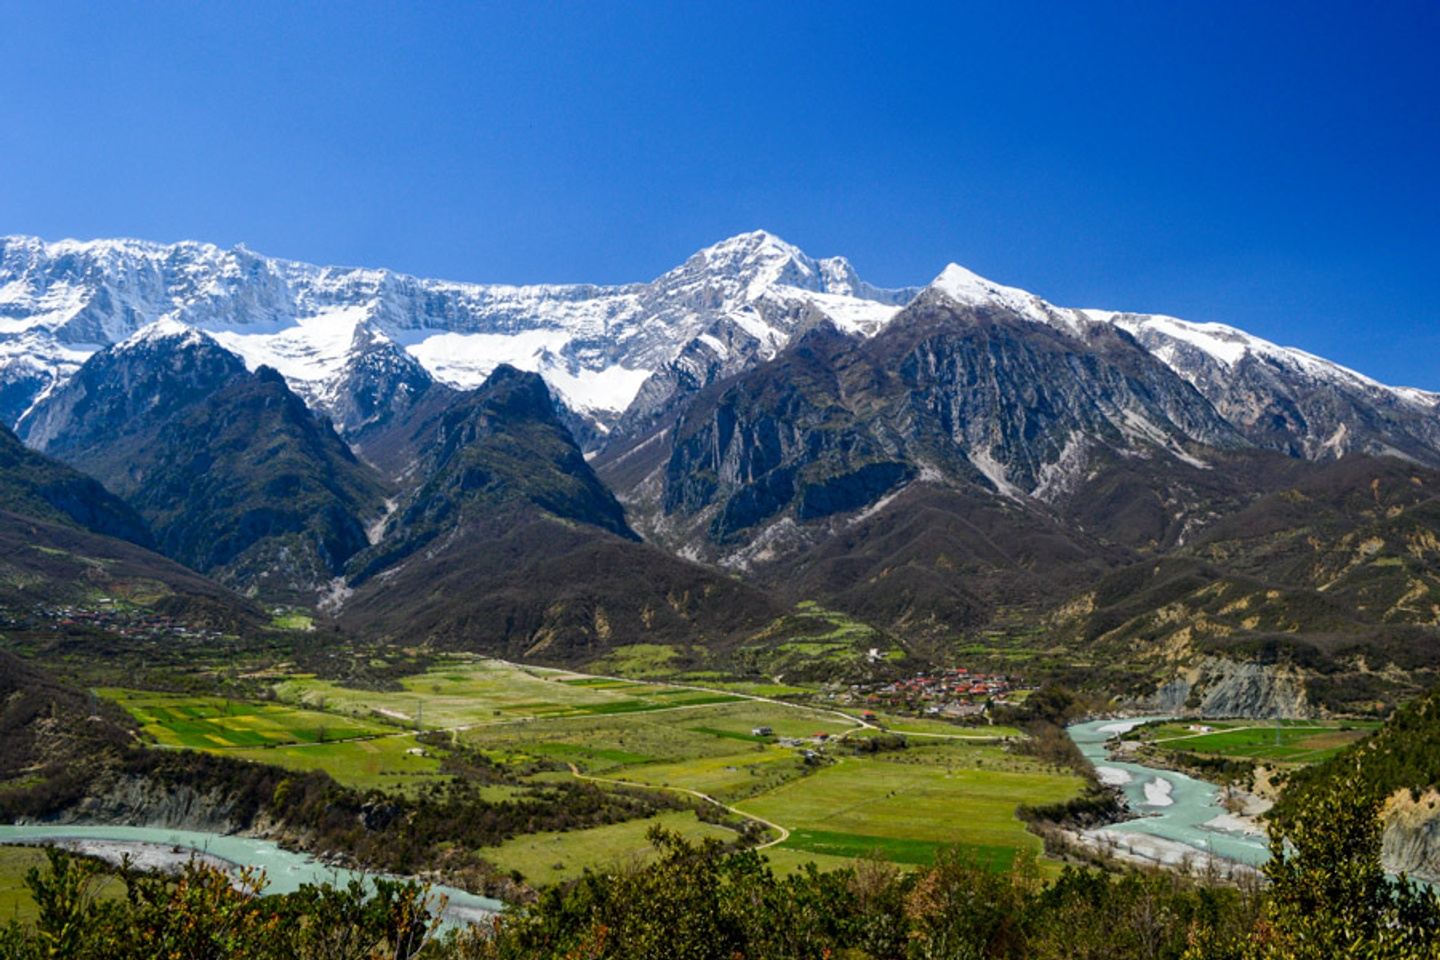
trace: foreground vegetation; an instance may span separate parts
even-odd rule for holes
[[[33,923],[12,922],[0,932],[0,954],[16,960],[166,957],[272,960],[399,958],[466,960],[603,960],[823,960],[935,960],[953,958],[1124,960],[1319,960],[1338,957],[1402,960],[1440,957],[1440,902],[1431,890],[1386,878],[1380,866],[1379,801],[1363,795],[1358,779],[1327,795],[1273,836],[1266,886],[1222,887],[1162,873],[1109,874],[1067,867],[1052,883],[1041,882],[1029,857],[999,872],[950,849],[924,870],[908,874],[874,861],[824,873],[813,868],[782,877],[756,852],[727,853],[716,842],[693,843],[660,829],[651,834],[660,856],[651,863],[551,887],[539,902],[496,919],[487,927],[440,933],[433,902],[420,887],[381,880],[374,889],[309,887],[289,896],[257,897],[264,879],[243,873],[236,879],[193,861],[175,881],[120,872],[126,897],[112,900],[95,895],[105,872],[93,863],[51,851],[46,869],[31,869],[27,882],[35,903]]]
[[[1414,803],[1424,799],[1433,811],[1436,798],[1433,793],[1440,788],[1440,687],[1398,710],[1375,734],[1353,748],[1326,761],[1291,773],[1275,813],[1281,820],[1302,817],[1306,809],[1352,780],[1356,781],[1366,793],[1384,798],[1408,798]]]

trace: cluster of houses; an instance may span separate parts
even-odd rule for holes
[[[11,627],[32,627],[38,624],[50,627],[66,628],[85,627],[101,630],[126,638],[150,640],[177,639],[192,641],[218,640],[223,637],[222,631],[194,627],[173,618],[117,604],[110,598],[97,599],[95,607],[59,606],[35,605],[31,612],[31,623],[26,623],[7,615]]]
[[[821,747],[830,740],[831,736],[828,732],[817,732],[808,737],[776,737],[773,728],[767,725],[752,728],[751,735],[758,739],[768,739],[775,738],[774,742],[781,746],[799,749],[807,762],[812,762],[818,759],[819,755],[814,748]]]
[[[962,666],[918,674],[904,679],[880,683],[851,685],[845,698],[846,702],[874,707],[960,719],[980,717],[991,703],[1003,704],[1010,693],[1017,688],[1017,680],[1013,676],[980,672]]]

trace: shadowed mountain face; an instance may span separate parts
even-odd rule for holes
[[[202,335],[183,330],[141,337],[94,355],[74,378],[33,410],[22,425],[30,443],[103,480],[147,520],[161,552],[222,581],[276,599],[308,599],[339,573],[348,559],[367,546],[366,525],[381,514],[383,488],[371,469],[359,462],[327,424],[317,420],[277,374],[264,368],[251,375],[236,358]]]
[[[151,533],[133,509],[94,480],[67,465],[25,448],[9,430],[0,426],[0,604],[23,616],[36,605],[92,605],[98,596],[119,598],[174,617],[192,625],[240,629],[259,627],[266,619],[258,607],[198,574],[146,548],[152,544]]]
[[[411,428],[411,443],[420,453],[412,489],[398,501],[376,545],[352,561],[352,597],[345,600],[340,619],[358,631],[392,637],[418,632],[439,642],[534,659],[573,662],[599,657],[616,644],[644,642],[722,644],[773,619],[779,609],[762,592],[638,542],[615,498],[599,480],[560,421],[541,377],[502,366],[476,391],[456,395],[452,403]]]
[[[674,557],[661,550],[590,526],[568,523],[532,508],[521,508],[506,519],[459,529],[427,550],[359,584],[338,615],[341,625],[362,635],[396,639],[426,638],[441,645],[483,651],[514,659],[558,663],[583,663],[599,658],[618,646],[640,643],[673,644],[692,648],[698,660],[708,651],[721,654],[778,617],[783,609],[761,590]]]
[[[817,328],[770,363],[707,390],[669,425],[629,449],[600,458],[601,468],[634,504],[638,523],[662,543],[741,568],[817,543],[834,531],[836,519],[883,507],[887,497],[915,483],[989,502],[986,492],[1019,505],[1016,514],[1063,527],[1065,505],[1104,471],[1135,461],[1168,474],[1206,469],[1191,450],[1244,447],[1242,440],[1195,390],[1117,329],[1093,323],[1070,335],[1004,311],[958,305],[941,297],[922,296],[878,335],[865,341],[847,337],[829,327]]]
[[[411,445],[420,453],[412,488],[400,498],[380,533],[379,542],[352,563],[352,579],[360,581],[405,559],[438,539],[451,539],[472,528],[488,527],[512,515],[534,512],[634,540],[618,501],[591,471],[573,438],[559,421],[544,382],[538,375],[502,366],[476,391],[454,395],[450,403],[413,427]]]
[[[140,545],[152,545],[151,535],[144,522],[131,507],[108,491],[96,480],[64,464],[27,449],[8,428],[0,426],[0,503],[5,510],[40,520],[73,525],[95,533],[124,539]]]
[[[101,596],[126,602],[156,614],[171,617],[190,626],[247,634],[265,628],[270,618],[256,603],[169,559],[130,542],[0,508],[0,605],[24,618],[34,607],[76,606],[93,609]]]

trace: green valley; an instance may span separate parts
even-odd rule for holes
[[[876,857],[907,869],[932,863],[941,848],[958,847],[999,868],[1041,847],[1016,814],[1017,808],[1062,802],[1081,794],[1085,782],[1073,772],[1015,752],[1019,730],[1006,727],[963,727],[937,720],[836,708],[813,688],[731,682],[709,685],[589,674],[450,655],[374,691],[303,673],[266,672],[260,700],[97,687],[95,693],[123,707],[157,748],[182,748],[306,773],[320,771],[353,788],[414,797],[454,781],[473,781],[492,802],[519,802],[566,782],[611,792],[648,794],[683,809],[577,829],[521,834],[476,852],[495,867],[538,885],[649,854],[648,827],[659,824],[686,835],[761,845],[782,871],[816,860],[827,863]]]

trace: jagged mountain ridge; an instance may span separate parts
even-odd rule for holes
[[[322,420],[318,420],[276,372],[263,366],[253,373],[206,334],[163,320],[91,356],[76,374],[34,407],[20,425],[26,442],[96,477],[145,518],[162,553],[229,585],[280,599],[309,600],[342,571],[351,557],[369,545],[367,529],[382,513],[386,486]]]
[[[626,523],[622,507],[586,463],[577,445],[557,416],[542,377],[501,364],[479,388],[457,395],[451,403],[416,428],[420,435],[411,441],[420,455],[414,484],[399,498],[375,536],[376,543],[351,562],[352,582],[361,581],[407,559],[436,541],[463,535],[465,528],[502,526],[515,511],[533,508],[562,521],[585,524],[627,540],[639,540]]]
[[[621,303],[614,326],[567,328],[538,314],[511,315],[503,335],[463,326],[436,297],[397,326],[383,296],[354,309],[337,303],[301,320],[263,312],[284,297],[247,278],[193,303],[249,306],[240,333],[199,309],[151,322],[85,364],[161,340],[192,344],[206,358],[179,372],[162,354],[91,383],[83,371],[49,390],[20,420],[30,443],[81,446],[147,423],[225,446],[239,435],[204,431],[190,412],[238,378],[259,380],[300,422],[301,402],[285,382],[304,385],[309,403],[336,423],[360,459],[349,467],[391,498],[394,512],[379,525],[379,495],[347,514],[345,549],[324,548],[305,590],[327,585],[342,619],[396,636],[412,626],[433,638],[567,661],[597,655],[621,635],[703,646],[731,641],[792,600],[820,598],[879,627],[938,643],[1085,590],[1099,578],[1158,556],[1186,557],[1240,590],[1276,589],[1302,606],[1319,586],[1290,581],[1284,544],[1313,534],[1304,515],[1289,518],[1250,563],[1188,552],[1227,516],[1262,504],[1320,461],[1377,451],[1429,462],[1433,394],[1384,387],[1323,361],[1233,331],[1164,318],[1064,309],[951,266],[919,294],[868,289],[838,261],[813,261],[767,234],[749,234],[706,250],[650,286],[568,289],[538,303],[569,303],[587,324],[590,310]],[[541,371],[512,381],[535,402],[487,407],[485,387],[464,391],[446,382],[414,331],[454,361],[477,357],[454,346],[535,343],[536,330],[565,334],[566,361],[598,356],[597,376],[619,352],[654,363],[630,405],[599,422],[548,402],[564,372],[542,345],[526,361]],[[1387,598],[1408,630],[1430,631],[1428,552],[1377,580],[1366,575],[1336,594]],[[256,350],[316,346],[313,369],[332,374],[287,379],[256,365]],[[119,444],[90,465],[118,488],[139,489],[136,467]],[[93,312],[51,328],[29,326],[21,335],[106,332]],[[630,509],[623,517],[569,437],[594,440],[595,466]],[[532,428],[513,470],[499,472],[507,442]],[[259,577],[287,558],[285,552],[260,555],[242,574]],[[174,477],[195,477],[196,448],[177,443],[184,466]],[[557,485],[515,483],[522,474],[543,478],[548,464],[560,467]],[[153,396],[147,382],[171,377],[177,394]],[[11,284],[0,295],[5,309],[25,299]],[[573,511],[547,497],[582,492]],[[1338,631],[1385,626],[1340,618]],[[181,486],[154,485],[156,497],[180,497]],[[238,336],[248,358],[229,351]],[[497,362],[501,382],[516,372]]]
[[[316,266],[196,243],[165,245],[126,240],[48,243],[32,237],[0,238],[0,418],[13,425],[37,397],[71,375],[91,352],[163,317],[203,329],[254,367],[272,365],[315,408],[331,418],[346,437],[361,408],[383,409],[392,401],[383,391],[413,382],[414,371],[379,383],[362,371],[372,346],[387,364],[407,355],[433,378],[454,388],[474,388],[501,362],[542,373],[555,396],[575,415],[567,421],[589,450],[601,447],[612,430],[624,439],[645,434],[698,389],[769,358],[795,337],[826,319],[849,334],[873,336],[922,288],[880,289],[862,281],[844,258],[816,259],[762,230],[707,247],[649,284],[504,286],[426,280],[382,270]],[[1158,315],[1064,308],[950,265],[931,286],[964,303],[1008,308],[1034,322],[1070,329],[1098,320],[1122,328],[1199,390],[1234,427],[1256,444],[1313,460],[1353,452],[1399,455],[1440,465],[1440,393],[1385,386],[1326,360],[1217,324],[1198,324]]]
[[[628,643],[666,643],[686,651],[682,659],[697,663],[775,620],[783,608],[763,591],[639,542],[613,495],[595,475],[557,413],[542,377],[503,364],[477,389],[456,395],[450,404],[406,423],[409,447],[418,452],[410,488],[396,501],[373,546],[351,561],[346,590],[335,598],[340,622],[360,634],[392,639],[424,637],[436,643],[483,649],[509,657],[585,663]]]
[[[95,348],[123,340],[148,323],[168,318],[206,331],[253,367],[264,364],[278,369],[297,392],[344,427],[343,401],[334,394],[355,360],[356,328],[363,324],[402,347],[434,377],[456,388],[474,388],[499,362],[542,372],[555,394],[604,432],[619,418],[652,374],[661,378],[645,392],[647,404],[663,402],[677,362],[684,379],[705,365],[725,370],[773,353],[800,326],[820,314],[858,332],[876,328],[915,292],[881,290],[862,281],[844,259],[815,260],[771,235],[757,230],[707,248],[652,282],[621,285],[481,285],[419,279],[383,270],[319,267],[196,243],[165,245],[128,240],[47,243],[30,237],[0,238],[0,415],[12,423],[41,393],[69,377]]]
[[[813,544],[834,526],[826,518],[852,516],[914,482],[955,489],[978,486],[1000,496],[1064,507],[1086,475],[1119,460],[1158,457],[1201,469],[1207,466],[1187,448],[1230,449],[1248,445],[1190,385],[1112,325],[1088,321],[1070,331],[1033,323],[1010,309],[959,303],[940,290],[920,296],[876,336],[860,341],[823,324],[792,344],[773,361],[710,387],[655,435],[596,461],[634,509],[647,534],[683,553],[734,567],[749,567],[758,542],[773,557],[787,540]]]
[[[1221,323],[1195,323],[1168,316],[1057,307],[1028,292],[993,283],[953,263],[931,285],[962,304],[1003,306],[1038,323],[1074,330],[1099,320],[1131,333],[1140,344],[1199,390],[1225,419],[1255,445],[1307,459],[1333,459],[1351,452],[1404,457],[1440,466],[1440,393],[1385,385],[1345,367],[1295,348],[1283,347]]]
[[[1048,622],[1081,663],[1092,655],[1108,666],[1077,678],[1145,694],[1207,657],[1299,659],[1325,675],[1313,680],[1317,699],[1338,704],[1352,688],[1383,697],[1408,686],[1391,682],[1362,688],[1353,678],[1371,666],[1431,670],[1436,662],[1437,579],[1430,472],[1398,458],[1355,455],[1318,463],[1258,445],[1222,416],[1194,385],[1121,326],[1089,315],[1041,316],[1015,297],[972,297],[943,278],[871,338],[859,340],[822,325],[796,340],[773,360],[713,385],[647,435],[604,451],[594,463],[625,501],[637,529],[676,552],[738,571],[785,597],[820,599],[875,625],[942,650],[955,639],[1015,622]],[[1147,572],[1157,563],[1177,572],[1155,581]]]

